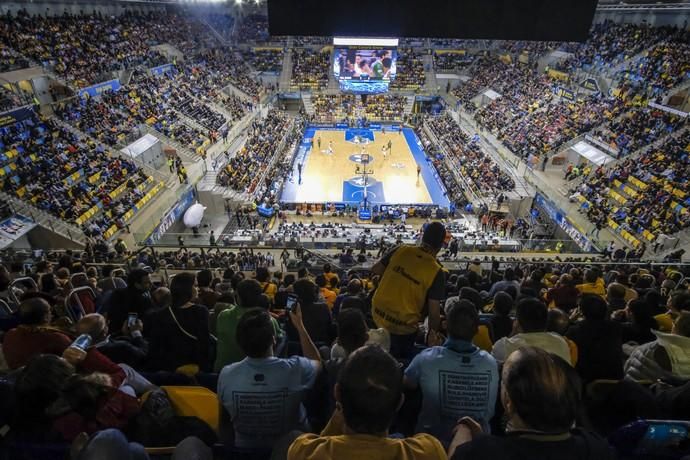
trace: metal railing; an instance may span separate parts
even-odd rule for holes
[[[42,226],[78,244],[85,245],[87,241],[87,238],[79,227],[68,223],[51,214],[25,202],[25,201],[7,194],[6,192],[0,191],[0,199],[7,203],[10,203],[15,212],[30,218],[37,224]]]
[[[483,196],[470,180],[469,180],[460,172],[460,168],[455,164],[445,145],[445,143],[441,142],[433,131],[428,125],[427,120],[424,120],[423,125],[424,131],[432,140],[437,147],[440,148],[444,156],[444,162],[455,178],[457,183],[463,188],[463,191],[474,205],[483,204],[487,203],[486,197]]]
[[[177,250],[203,249],[207,251],[227,251],[251,248],[262,250],[281,250],[285,248],[302,248],[315,251],[341,251],[346,248],[361,249],[363,244],[366,251],[376,251],[379,246],[379,239],[370,239],[363,243],[357,237],[319,238],[301,235],[287,237],[250,229],[240,229],[234,232],[214,234],[216,244],[210,245],[210,233],[178,233],[168,232],[161,236],[155,244],[146,244],[147,235],[134,233],[135,239],[140,245],[155,248],[173,248]],[[494,252],[507,254],[524,253],[581,254],[585,253],[575,241],[540,238],[499,238],[486,234],[475,239],[459,240],[459,253],[481,254],[487,252]],[[400,238],[403,243],[414,244],[418,238],[408,235]],[[183,240],[183,246],[178,242],[181,236]]]
[[[164,143],[174,147],[182,157],[186,158],[188,161],[193,162],[198,161],[202,158],[187,146],[177,141],[170,138],[164,134],[156,130],[145,124],[141,124],[139,127],[140,131],[154,135],[156,137]]]

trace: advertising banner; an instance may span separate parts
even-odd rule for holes
[[[0,128],[11,125],[29,118],[34,114],[33,107],[28,106],[6,112],[0,115]]]
[[[121,85],[118,79],[114,79],[85,88],[81,89],[78,93],[80,97],[94,97],[108,91],[116,91],[120,89]]]

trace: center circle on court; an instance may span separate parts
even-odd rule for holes
[[[353,154],[349,156],[349,160],[356,163],[361,164],[368,164],[373,162],[374,160],[373,156],[370,154],[368,154],[368,160],[367,162],[363,161],[363,155],[360,153],[356,153],[358,154]]]
[[[364,178],[360,176],[356,176],[348,180],[347,182],[353,186],[358,187],[365,187]],[[378,184],[379,184],[379,181],[371,177],[367,177],[367,184],[366,182],[367,187],[373,187]]]

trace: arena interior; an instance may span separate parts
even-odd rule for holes
[[[0,459],[443,459],[690,459],[690,297],[686,251],[690,243],[690,2],[599,2],[586,42],[397,37],[271,35],[267,1],[16,1],[0,2],[0,410]]]

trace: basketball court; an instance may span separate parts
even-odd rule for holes
[[[300,203],[359,203],[363,200],[365,188],[369,204],[434,204],[445,206],[449,204],[442,184],[431,164],[427,162],[421,143],[412,129],[385,128],[385,133],[380,129],[346,129],[314,127],[307,129],[296,156],[291,179],[284,185],[282,201]],[[298,164],[302,164],[302,181],[298,183]],[[367,173],[365,187],[363,174],[365,168]],[[418,180],[417,165],[421,168]]]

